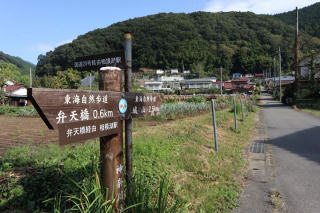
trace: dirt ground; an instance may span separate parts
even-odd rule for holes
[[[0,155],[7,151],[9,148],[21,145],[31,145],[35,146],[43,144],[54,143],[58,143],[58,131],[54,130],[49,130],[45,124],[40,117],[22,117],[16,116],[0,115]],[[133,120],[134,127],[151,126],[168,121],[139,120]]]

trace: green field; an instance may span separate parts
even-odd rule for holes
[[[207,113],[163,123],[153,127],[145,126],[135,128],[133,133],[134,141],[134,170],[137,188],[143,196],[135,198],[136,203],[140,203],[138,212],[229,212],[236,206],[243,180],[246,175],[247,160],[245,154],[245,149],[248,145],[256,123],[256,113],[251,112],[244,122],[238,121],[238,131],[233,130],[233,114],[228,108],[217,112],[218,135],[219,141],[219,153],[214,152],[213,132],[211,114]],[[103,200],[103,195],[99,195],[97,187],[96,175],[99,170],[99,144],[93,141],[83,145],[61,148],[55,145],[39,147],[17,147],[0,157],[0,210],[15,210],[39,212],[54,212],[66,212],[78,205],[85,210],[81,212],[104,212],[97,210],[104,202],[96,202]],[[51,198],[56,198],[54,201],[42,202]],[[87,210],[91,204],[91,210]],[[113,204],[111,202],[104,205]]]

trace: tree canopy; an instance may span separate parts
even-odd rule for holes
[[[22,59],[21,58],[12,56],[4,53],[0,51],[0,62],[9,63],[16,65],[17,69],[18,68],[22,75],[29,75],[29,72],[30,68],[35,69],[35,65]]]
[[[40,76],[47,75],[54,75],[60,70],[71,68],[76,57],[115,51],[123,49],[124,33],[130,31],[133,36],[133,70],[143,67],[155,69],[181,68],[189,69],[196,74],[201,70],[201,76],[218,75],[218,67],[223,66],[225,71],[247,73],[259,73],[272,66],[272,58],[277,55],[277,48],[281,45],[284,70],[289,70],[293,59],[292,47],[294,43],[295,28],[283,22],[280,18],[267,15],[258,15],[248,12],[229,12],[223,13],[195,12],[190,14],[180,13],[163,13],[132,19],[114,24],[106,28],[95,30],[79,36],[71,43],[60,46],[54,50],[39,56],[35,74]],[[301,37],[302,52],[307,51],[311,48],[320,48],[319,38],[313,37],[306,33],[302,32]],[[316,42],[310,44],[312,39]]]
[[[5,82],[8,81],[12,81],[18,79],[18,78],[20,74],[19,69],[14,64],[8,63],[0,63],[0,88],[3,87]]]

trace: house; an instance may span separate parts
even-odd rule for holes
[[[179,73],[178,69],[171,69],[170,73],[171,71],[171,75],[178,74]]]
[[[263,73],[258,73],[254,74],[254,76],[255,79],[260,79],[261,80],[265,77]]]
[[[212,87],[214,82],[216,82],[216,78],[214,77],[210,77],[212,78],[206,78],[192,79],[184,80],[183,82],[185,90],[186,89],[195,89],[206,88],[210,88]]]
[[[248,77],[242,77],[238,79],[234,79],[230,81],[225,81],[224,84],[224,90],[231,93],[250,93],[254,91],[255,87],[255,83],[251,83]]]
[[[190,73],[190,71],[188,70],[184,70],[183,73],[183,75],[189,75]]]
[[[5,87],[5,96],[9,99],[9,103],[10,105],[19,106],[25,106],[30,104],[27,100],[27,88],[22,84],[18,84],[20,85],[9,85]]]
[[[254,76],[251,74],[247,74],[244,76],[250,79],[252,79]]]
[[[156,75],[163,75],[164,74],[164,70],[157,69],[156,71]]]
[[[163,88],[180,89],[181,87],[180,86],[180,82],[184,80],[184,78],[185,77],[176,75],[174,76],[158,76],[155,80],[164,83],[162,84],[162,88]]]
[[[81,80],[81,85],[82,87],[86,86],[90,86],[93,85],[93,81],[95,80],[95,76],[92,76],[90,75],[85,78]]]
[[[222,87],[224,87],[224,81],[217,81],[212,83],[214,88],[219,89]]]
[[[224,90],[227,92],[232,92],[233,88],[232,83],[231,81],[225,81],[224,84]]]
[[[145,82],[145,89],[148,90],[154,91],[158,91],[162,90],[162,88],[163,82],[155,81],[151,81],[149,82]]]
[[[247,86],[249,83],[249,78],[245,77],[241,77],[241,78],[231,80],[232,85],[233,89],[233,92],[237,92],[241,93],[243,92],[247,92]]]
[[[300,80],[310,80],[311,78],[311,60],[312,60],[310,56],[308,57],[306,57],[300,61],[299,66],[299,74]],[[320,54],[315,56],[314,57],[314,64],[315,68],[314,72],[315,76],[313,77],[320,79]]]
[[[232,78],[233,79],[238,79],[242,77],[242,74],[240,73],[233,73]]]

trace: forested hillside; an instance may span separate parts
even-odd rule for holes
[[[306,32],[312,36],[320,38],[320,2],[310,6],[299,9],[299,28]],[[296,10],[284,13],[278,14],[277,13],[276,17],[280,18],[282,21],[290,25],[295,25],[296,23]]]
[[[133,38],[133,67],[136,71],[139,67],[155,68],[168,68],[189,69],[200,76],[216,75],[220,66],[231,72],[251,73],[260,72],[272,66],[272,58],[277,54],[278,47],[281,45],[284,70],[288,70],[292,61],[292,49],[295,37],[295,28],[285,23],[276,17],[251,13],[234,12],[220,13],[196,12],[188,14],[180,13],[165,13],[132,19],[114,24],[106,28],[92,31],[80,36],[71,43],[60,46],[45,55],[40,55],[36,71],[39,76],[46,74],[53,75],[60,70],[65,70],[73,65],[73,61],[76,57],[113,51],[123,49],[124,33],[128,31],[132,32]],[[320,48],[320,39],[312,37],[306,33],[302,33],[301,38],[302,50],[306,52],[311,48]]]
[[[22,75],[29,75],[29,72],[30,66],[34,71],[35,65],[22,59],[18,57],[11,56],[0,51],[0,62],[10,63],[13,64],[17,66]]]

